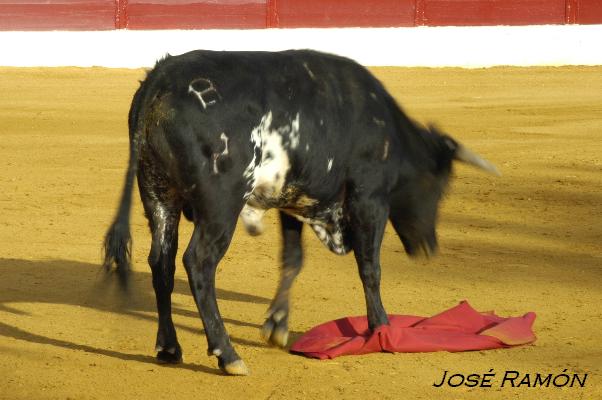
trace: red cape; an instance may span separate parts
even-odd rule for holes
[[[492,312],[477,312],[465,300],[456,306],[432,317],[389,315],[390,325],[378,327],[373,333],[369,330],[366,316],[349,317],[325,323],[313,328],[300,337],[291,347],[291,352],[303,354],[307,356],[322,359],[333,358],[343,355],[356,355],[374,352],[403,352],[464,351],[502,348],[530,343],[536,340],[532,327],[536,314],[530,311],[522,316],[505,318],[497,316]]]

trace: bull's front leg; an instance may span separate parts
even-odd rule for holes
[[[268,315],[266,320],[262,327],[262,335],[265,340],[274,345],[281,347],[286,347],[288,340],[288,327],[290,290],[295,279],[301,269],[303,256],[301,242],[301,236],[303,224],[295,218],[280,211],[281,231],[283,239],[282,262],[281,276],[277,291],[268,311]]]
[[[380,293],[380,281],[381,277],[380,260],[380,249],[387,220],[388,212],[388,206],[374,198],[357,198],[349,200],[349,206],[354,254],[356,259],[363,287],[367,309],[367,316],[370,330],[374,330],[380,326],[389,324],[388,318],[383,306]]]

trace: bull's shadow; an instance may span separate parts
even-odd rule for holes
[[[91,308],[96,310],[126,315],[142,319],[155,321],[155,301],[150,272],[131,272],[129,294],[124,294],[117,285],[117,278],[108,274],[99,265],[65,260],[50,260],[36,261],[13,259],[0,259],[0,311],[21,315],[26,314],[11,306],[10,303],[36,303],[61,304]],[[8,337],[29,342],[83,351],[126,360],[155,363],[155,358],[149,355],[136,355],[43,336],[0,322],[0,336]],[[217,298],[223,300],[268,305],[271,300],[263,297],[221,289],[217,288]],[[197,313],[190,310],[174,307],[172,313],[198,319],[198,328],[176,323],[176,329],[189,331],[198,334],[203,333],[202,326]],[[190,295],[188,282],[176,278],[175,282],[174,293]],[[215,370],[200,365],[183,363],[177,366],[184,368],[211,373],[220,373]],[[264,343],[234,337],[230,337],[232,341],[246,346],[265,347]],[[224,318],[224,323],[261,329],[259,325],[232,319]]]

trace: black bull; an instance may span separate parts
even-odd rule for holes
[[[125,283],[130,261],[129,216],[135,175],[152,235],[152,245],[149,257],[158,309],[157,357],[160,362],[179,363],[182,354],[171,315],[171,294],[173,289],[178,227],[181,213],[194,222],[194,232],[182,259],[206,333],[209,353],[217,356],[219,367],[228,374],[248,374],[248,370],[230,343],[215,299],[215,268],[228,248],[239,216],[251,234],[262,233],[261,217],[267,208],[279,208],[283,244],[281,280],[262,331],[266,340],[284,348],[288,335],[289,290],[302,265],[301,231],[307,223],[329,249],[341,255],[353,250],[363,285],[370,329],[389,323],[381,301],[379,252],[386,224],[390,220],[408,254],[431,253],[437,248],[435,229],[439,202],[450,177],[453,160],[460,160],[495,173],[495,168],[448,136],[418,125],[408,118],[378,80],[359,64],[341,57],[309,51],[289,51],[277,53],[196,51],[163,59],[150,71],[134,96],[129,115],[130,157],[123,194],[117,215],[105,238],[105,267],[115,266]]]

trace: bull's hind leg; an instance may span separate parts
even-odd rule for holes
[[[379,326],[390,324],[382,303],[380,293],[380,280],[381,276],[380,261],[380,249],[387,220],[388,208],[386,204],[374,198],[361,197],[350,199],[349,204],[354,253],[358,266],[360,276],[363,286],[365,297],[369,327],[372,331]]]
[[[228,204],[228,195],[214,191],[212,195],[216,203],[212,207],[207,196],[201,207],[195,208],[194,215],[195,228],[189,245],[184,255],[184,263],[188,276],[190,287],[202,320],[208,343],[208,354],[217,356],[220,369],[231,375],[248,375],[248,370],[245,364],[240,358],[232,346],[219,311],[216,299],[215,278],[216,268],[228,248],[236,225],[236,221],[242,207],[242,199],[240,206],[233,206]]]
[[[290,290],[295,279],[301,269],[302,263],[302,258],[301,236],[303,223],[292,217],[280,211],[281,230],[283,239],[282,266],[280,281],[277,291],[268,311],[268,316],[262,328],[262,335],[266,341],[283,348],[287,345],[288,337],[289,299]]]
[[[178,244],[178,226],[180,217],[181,207],[178,203],[170,199],[167,191],[155,188],[148,188],[142,174],[139,178],[143,203],[152,233],[152,243],[148,261],[151,268],[159,321],[156,342],[157,360],[161,363],[178,363],[182,361],[182,351],[177,339],[175,328],[172,320],[171,303],[171,296],[174,286],[175,260]]]

